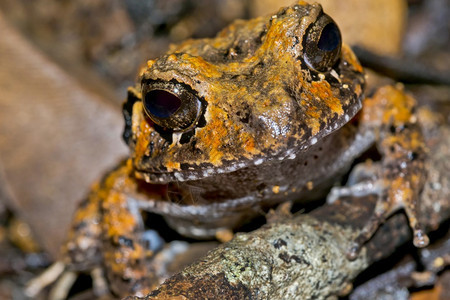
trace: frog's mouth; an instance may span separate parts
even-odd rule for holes
[[[135,171],[136,177],[144,180],[149,183],[167,184],[173,182],[177,182],[194,181],[218,175],[232,173],[253,166],[258,166],[266,162],[274,160],[276,158],[262,158],[262,157],[255,160],[239,161],[234,162],[226,161],[219,167],[213,166],[213,165],[201,168],[193,168],[186,170],[168,171],[164,172],[159,170],[142,170],[135,166]],[[283,160],[283,158],[279,156],[278,160]]]

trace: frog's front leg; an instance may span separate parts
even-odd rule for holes
[[[25,291],[30,298],[34,298],[39,294],[42,289],[51,284],[55,283],[49,295],[49,299],[64,299],[68,294],[70,289],[76,278],[76,273],[81,272],[91,272],[94,288],[96,295],[105,294],[107,290],[100,266],[101,266],[101,214],[100,210],[101,196],[101,186],[95,183],[87,199],[80,204],[73,218],[69,232],[67,242],[63,245],[61,253],[61,258],[57,261],[40,275],[29,282]]]
[[[144,296],[157,286],[159,282],[152,267],[151,262],[154,252],[161,248],[163,243],[162,240],[157,240],[155,245],[155,240],[148,237],[146,233],[137,202],[130,195],[136,192],[137,189],[135,180],[130,175],[130,167],[124,166],[123,170],[119,169],[114,176],[110,176],[106,181],[107,193],[101,203],[102,221],[101,220],[103,237],[102,242],[103,262],[106,276],[109,282],[111,290],[116,294],[122,296],[129,295]]]
[[[98,297],[110,291],[117,295],[144,295],[159,283],[152,268],[150,260],[155,252],[162,248],[163,240],[145,229],[138,206],[130,195],[137,193],[137,184],[133,175],[130,162],[125,162],[105,177],[100,184],[96,184],[91,191],[87,200],[82,203],[77,210],[73,219],[69,233],[68,240],[62,248],[62,259],[55,263],[41,275],[30,282],[27,288],[27,293],[30,297],[34,297],[46,286],[56,281],[50,295],[50,299],[65,299],[76,277],[76,273],[87,272],[92,275],[94,292]]]
[[[420,194],[426,179],[425,168],[425,162],[427,153],[421,130],[416,117],[413,113],[416,104],[414,99],[404,93],[401,87],[386,86],[379,89],[372,98],[366,99],[362,113],[361,124],[363,130],[374,130],[377,147],[383,159],[378,163],[366,163],[366,165],[359,165],[357,171],[351,175],[351,182],[349,186],[333,188],[328,198],[328,202],[332,202],[341,197],[348,196],[361,197],[370,194],[375,194],[379,197],[372,216],[359,235],[355,240],[348,253],[349,259],[355,259],[362,246],[375,232],[379,226],[393,213],[402,208],[404,209],[414,234],[414,246],[419,247],[425,247],[430,242],[418,220],[418,208],[420,201]]]

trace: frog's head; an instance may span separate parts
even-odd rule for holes
[[[321,5],[300,2],[295,5],[281,9],[276,15],[245,21],[236,21],[212,39],[190,40],[172,47],[168,53],[155,60],[151,60],[141,74],[141,83],[134,89],[130,89],[128,99],[124,106],[124,112],[127,123],[124,136],[132,151],[134,165],[138,173],[149,182],[161,182],[196,180],[216,174],[232,172],[245,167],[262,164],[271,160],[294,156],[342,126],[354,116],[360,108],[364,82],[363,70],[350,49],[342,44],[339,29],[332,19],[322,11]]]

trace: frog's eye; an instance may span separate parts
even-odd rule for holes
[[[184,131],[191,128],[198,121],[201,111],[201,103],[199,99],[183,85],[179,83],[165,82],[152,82],[143,84],[142,93],[143,97],[142,99],[145,112],[151,120],[161,127],[177,131]]]
[[[309,67],[318,71],[326,71],[332,67],[338,60],[341,52],[341,35],[338,27],[334,21],[326,14],[322,14],[314,24],[310,27],[308,32],[307,32],[304,46],[304,60]]]

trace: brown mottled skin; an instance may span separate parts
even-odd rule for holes
[[[354,176],[354,185],[333,190],[330,202],[344,195],[378,194],[379,200],[374,215],[349,251],[350,258],[354,258],[362,244],[369,239],[381,222],[398,209],[404,207],[415,233],[415,245],[422,246],[427,243],[417,219],[416,208],[425,175],[421,172],[427,154],[413,112],[415,104],[413,99],[394,86],[382,88],[372,98],[364,100],[366,107],[358,114],[362,106],[364,86],[364,74],[361,66],[348,46],[331,44],[329,52],[317,61],[316,49],[324,27],[334,22],[322,12],[321,5],[300,3],[280,10],[276,14],[247,21],[238,20],[211,39],[189,40],[173,47],[162,57],[150,61],[140,74],[140,82],[129,90],[128,101],[123,105],[126,124],[124,137],[131,150],[130,157],[93,189],[88,201],[81,206],[75,217],[69,239],[64,248],[65,261],[69,269],[90,270],[95,266],[103,266],[112,292],[118,295],[144,295],[158,284],[151,265],[152,253],[142,235],[144,228],[139,211],[145,210],[162,215],[171,227],[187,237],[212,238],[221,230],[235,228],[268,208],[284,201],[306,201],[320,195],[346,172],[354,159],[375,142],[383,158],[379,164],[365,168]],[[176,112],[165,120],[160,120],[145,108],[148,94],[154,90],[164,90],[173,94],[188,93],[189,103],[186,114]]]

